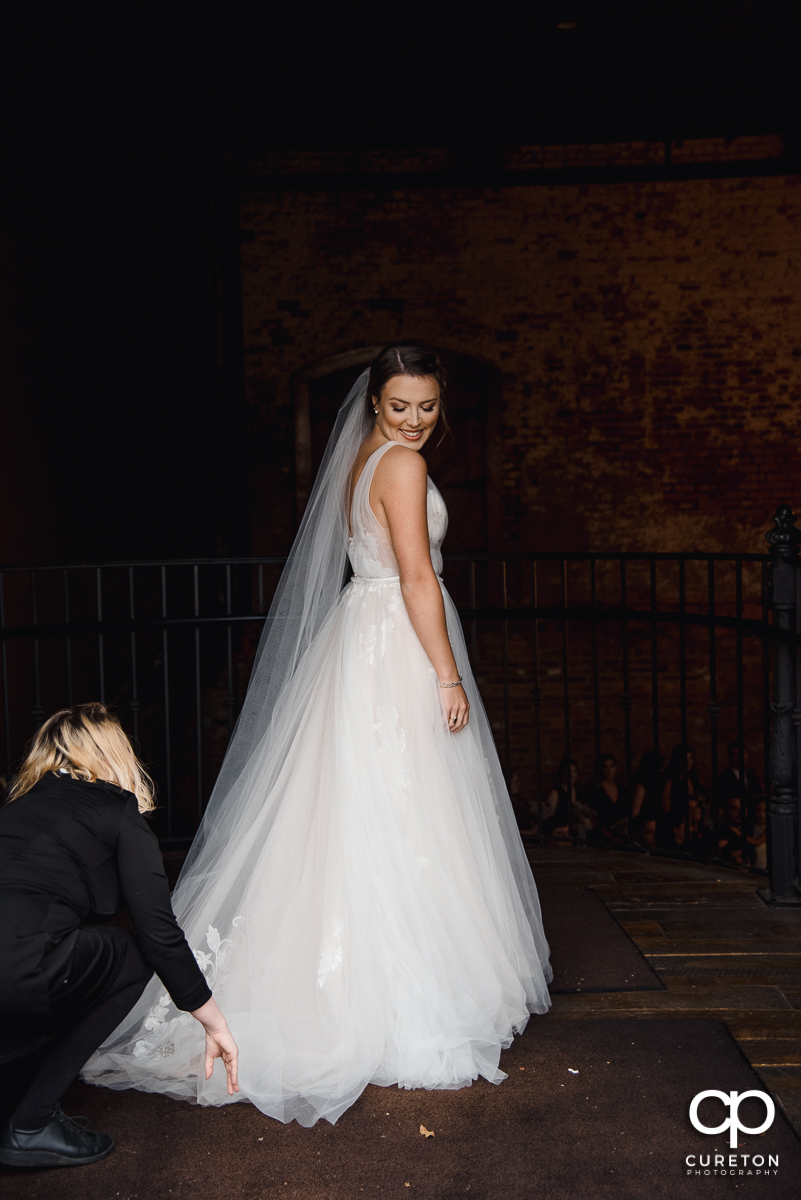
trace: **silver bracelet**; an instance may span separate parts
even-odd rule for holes
[[[438,680],[438,686],[441,688],[452,688],[461,685],[462,681],[461,675],[456,683],[443,683]]]

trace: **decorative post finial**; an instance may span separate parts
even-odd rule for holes
[[[765,536],[774,557],[787,562],[795,559],[801,538],[801,532],[795,527],[795,515],[792,508],[789,504],[779,504],[773,519],[775,528],[767,532]]]

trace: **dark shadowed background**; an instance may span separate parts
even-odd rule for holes
[[[397,337],[419,335],[476,362],[474,377],[462,381],[490,414],[489,457],[457,481],[469,510],[495,489],[471,528],[515,545],[596,549],[632,498],[617,544],[750,543],[770,507],[791,496],[796,459],[792,413],[793,371],[797,189],[796,40],[792,6],[777,3],[593,4],[493,6],[481,19],[410,9],[390,24],[374,12],[203,9],[157,17],[133,10],[63,10],[5,19],[5,102],[0,220],[3,430],[0,478],[0,561],[39,562],[284,551],[297,517],[296,374],[313,363]],[[687,419],[704,451],[681,475]],[[715,487],[716,445],[739,464]],[[732,397],[741,408],[723,434],[709,436]],[[727,372],[702,359],[710,347],[741,365]],[[724,513],[733,491],[742,497],[730,522]],[[732,181],[731,156],[751,163]],[[770,441],[766,458],[753,453],[754,438]],[[679,303],[700,289],[695,314]],[[765,375],[781,351],[784,374]]]

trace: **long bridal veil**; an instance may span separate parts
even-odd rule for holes
[[[359,446],[371,428],[365,405],[369,368],[360,375],[339,411],[306,510],[271,605],[257,650],[245,701],[196,838],[191,847],[173,895],[173,905],[185,931],[197,907],[208,912],[211,889],[224,902],[222,920],[236,918],[240,896],[247,883],[248,832],[254,815],[262,811],[266,785],[261,765],[269,756],[273,717],[284,692],[302,658],[337,601],[345,579],[348,533],[346,504],[350,474]],[[231,851],[241,841],[239,853]]]
[[[242,1095],[283,1120],[295,1117],[306,1125],[322,1115],[334,1121],[369,1080],[385,1081],[367,1068],[358,1084],[331,1084],[315,1091],[330,1059],[336,1060],[339,1081],[351,1070],[359,1026],[325,1016],[323,990],[304,996],[310,1023],[321,1019],[320,1050],[302,1048],[292,1059],[281,1031],[293,1024],[291,1044],[303,1047],[303,1016],[292,1012],[291,985],[285,985],[281,1029],[264,998],[263,939],[284,919],[287,938],[302,904],[312,905],[348,856],[356,863],[354,845],[331,849],[308,876],[293,875],[288,851],[285,864],[272,858],[271,879],[264,881],[265,846],[289,847],[314,831],[302,815],[306,785],[325,800],[327,786],[341,798],[360,765],[351,761],[366,732],[361,722],[340,756],[349,763],[344,781],[336,773],[339,747],[328,745],[332,775],[323,779],[313,761],[318,748],[301,743],[314,672],[324,669],[321,647],[332,646],[331,632],[340,616],[347,561],[349,475],[359,447],[372,426],[366,404],[368,372],[363,372],[339,411],[306,511],[266,620],[243,709],[204,817],[173,894],[174,911],[240,1043],[243,1082],[247,1085],[249,1060],[276,1094],[296,1097],[267,1107],[244,1086]],[[484,828],[488,852],[499,865],[490,870],[491,905],[500,904],[503,939],[514,925],[510,946],[521,947],[512,991],[525,976],[535,982],[521,991],[512,1028],[522,1028],[529,1011],[545,1011],[550,972],[537,895],[514,818],[488,722],[469,669],[460,623],[446,594],[449,631],[471,698],[471,773],[457,786],[479,797],[476,828]],[[107,1086],[157,1091],[204,1104],[230,1103],[221,1073],[202,1079],[202,1029],[189,1015],[176,1012],[158,979],[153,979],[136,1006],[84,1068],[83,1079]],[[491,1002],[477,1044],[508,1044],[503,1033],[486,1035],[486,1021],[493,1025]],[[370,947],[361,946],[365,988],[370,988]],[[337,933],[326,953],[334,966],[342,959]],[[294,949],[288,944],[282,952],[283,969],[291,975]],[[344,693],[342,715],[346,725],[354,706]],[[355,846],[367,835],[357,822],[352,827]],[[475,1060],[469,1055],[469,1066],[458,1077],[468,1082]],[[431,995],[422,1006],[433,1014],[436,1008]],[[370,887],[359,881],[360,895],[369,897]],[[340,896],[348,892],[348,880],[341,879]],[[291,1090],[284,1085],[290,1074],[295,1082]],[[336,707],[336,691],[326,694]]]

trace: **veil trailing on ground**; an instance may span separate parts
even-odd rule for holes
[[[341,405],[304,515],[274,597],[260,639],[244,704],[199,830],[183,867],[174,901],[179,900],[178,915],[185,922],[197,893],[205,890],[220,861],[220,851],[230,844],[234,829],[240,828],[251,792],[248,765],[269,734],[274,713],[302,657],[336,603],[343,584],[347,561],[348,527],[347,501],[350,474],[359,446],[372,427],[365,405],[369,368],[360,375]]]

